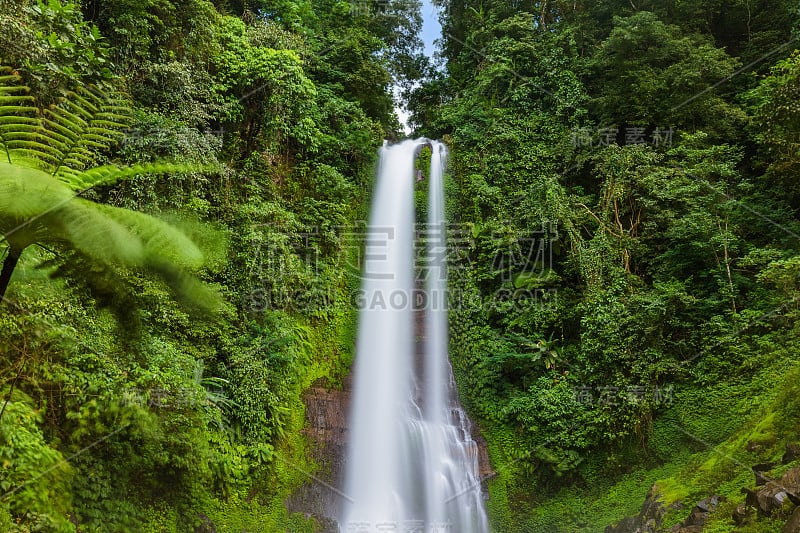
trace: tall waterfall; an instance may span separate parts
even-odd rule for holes
[[[489,529],[483,505],[478,469],[477,447],[471,437],[468,417],[459,406],[448,353],[443,174],[447,151],[443,144],[422,139],[382,147],[364,259],[363,293],[354,374],[354,388],[344,492],[346,502],[339,521],[341,533],[487,533]],[[414,162],[422,146],[427,144],[432,147],[428,223],[422,232],[427,244],[423,268],[425,297],[420,299],[414,283],[414,253],[415,231],[413,202]],[[414,338],[423,332],[425,338],[421,349],[422,364],[417,364]],[[417,314],[424,313],[423,321],[414,321]]]

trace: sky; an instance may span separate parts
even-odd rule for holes
[[[438,10],[432,4],[430,0],[422,0],[423,29],[421,37],[425,44],[425,54],[431,57],[435,51],[434,40],[440,37],[441,29],[438,18]]]
[[[420,36],[424,43],[424,53],[431,58],[436,50],[434,41],[441,37],[441,27],[438,18],[438,10],[432,5],[431,0],[422,0],[422,8],[423,24],[421,36]],[[411,134],[407,124],[408,114],[404,109],[396,108],[396,112],[407,134]]]

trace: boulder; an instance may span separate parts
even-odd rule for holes
[[[710,512],[716,510],[720,502],[725,500],[723,496],[715,495],[698,502],[692,510],[690,514],[680,525],[678,532],[690,533],[691,528],[704,526]]]
[[[705,499],[697,503],[696,508],[704,512],[710,512],[716,510],[720,502],[725,501],[725,499],[723,496],[715,495]]]
[[[657,531],[665,512],[665,508],[663,504],[660,500],[656,485],[653,485],[646,498],[638,515],[624,518],[615,524],[605,527],[605,533],[653,533]]]
[[[682,510],[686,507],[680,500],[670,504],[669,508],[676,510]]]
[[[708,517],[708,512],[701,511],[700,509],[694,508],[690,514],[682,523],[683,527],[702,526],[704,525]]]
[[[800,505],[800,467],[788,471],[782,476],[780,480],[766,480],[762,488],[755,490],[744,488],[741,490],[746,495],[745,504],[745,508],[752,507],[758,509],[759,513],[763,515],[769,515],[775,510],[783,506],[787,499],[796,505]],[[755,475],[759,476],[757,470]]]
[[[788,497],[786,489],[781,483],[770,481],[760,490],[756,494],[757,507],[760,513],[768,516],[775,510],[781,508]]]
[[[634,533],[637,529],[636,517],[632,516],[630,517],[626,517],[621,520],[615,524],[607,526],[604,531],[607,533]]]
[[[786,472],[781,478],[780,482],[785,488],[789,497],[796,505],[800,505],[800,467],[794,468]]]
[[[754,473],[755,477],[755,486],[762,486],[771,480],[769,476],[764,475],[763,472],[766,472],[772,469],[776,465],[773,463],[761,463],[753,466],[752,469]]]
[[[201,520],[201,524],[196,527],[195,533],[217,533],[217,529],[209,517],[203,513],[199,513],[197,517]]]
[[[732,516],[733,521],[738,525],[743,525],[748,522],[750,516],[750,512],[747,506],[743,504],[741,504],[733,511]]]
[[[758,487],[763,486],[771,480],[768,476],[765,475],[760,471],[754,469],[753,471],[755,476],[755,486]]]
[[[800,533],[800,507],[797,507],[787,522],[781,530],[781,533]]]
[[[646,525],[652,521],[656,527],[660,524],[666,511],[662,502],[656,485],[653,485],[650,490],[649,490],[640,512],[641,521]]]
[[[800,457],[800,443],[791,443],[787,444],[786,451],[782,457],[782,464],[787,464],[791,462]]]
[[[745,498],[745,507],[750,508],[750,507],[754,508],[758,508],[757,492],[746,487],[741,489],[741,492],[746,495]]]

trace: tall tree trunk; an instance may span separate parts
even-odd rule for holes
[[[18,262],[23,250],[22,248],[17,248],[12,245],[9,249],[8,254],[3,262],[2,269],[0,272],[0,304],[3,300],[14,270]]]

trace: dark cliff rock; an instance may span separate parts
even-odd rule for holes
[[[649,491],[638,516],[626,517],[616,524],[607,526],[604,533],[654,533],[658,530],[666,510],[661,500],[656,486],[654,485]]]
[[[321,533],[338,533],[335,520],[340,511],[343,497],[339,489],[343,484],[347,447],[348,421],[352,390],[352,380],[348,376],[341,389],[331,388],[322,380],[316,383],[304,393],[307,426],[303,431],[308,439],[311,457],[320,467],[309,481],[293,493],[286,503],[287,509],[291,512],[299,512],[309,517],[314,517],[321,524]],[[472,425],[472,436],[478,447],[479,473],[481,479],[487,479],[495,474],[490,464],[486,441],[480,434],[475,425]]]
[[[337,488],[343,487],[343,481],[347,442],[347,422],[351,398],[351,381],[349,377],[340,389],[329,388],[324,381],[317,382],[304,393],[307,426],[303,431],[308,439],[311,457],[320,467],[311,479],[294,493],[286,502],[287,509],[291,512],[300,512],[308,516],[313,516],[321,524],[323,533],[338,533],[334,519],[338,514],[343,497]]]

